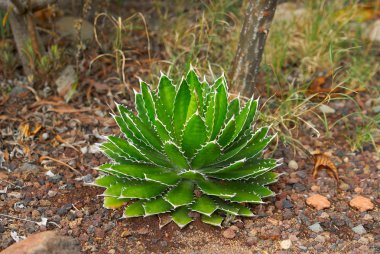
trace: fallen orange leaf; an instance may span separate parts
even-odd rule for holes
[[[21,133],[20,133],[22,137],[26,137],[25,138],[30,136],[30,128],[29,123],[23,123],[22,125],[21,123],[20,130]]]
[[[315,179],[317,175],[319,171],[319,170],[323,169],[323,168],[327,170],[328,175],[333,178],[338,182],[339,180],[339,175],[338,170],[334,164],[330,159],[329,157],[321,153],[316,153],[318,154],[314,154],[314,166],[312,174]]]

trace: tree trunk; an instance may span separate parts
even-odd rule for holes
[[[238,91],[246,96],[252,96],[254,91],[256,76],[258,72],[267,36],[268,36],[269,30],[275,11],[277,3],[277,0],[250,0],[245,16],[245,19],[240,36],[237,52],[235,56],[230,74],[230,77],[233,91]]]
[[[31,43],[34,53],[39,57],[45,53],[44,48],[35,27],[33,19],[32,12],[43,8],[50,4],[54,3],[57,0],[31,0],[27,1],[11,0],[0,0],[0,8],[8,12],[12,8],[14,9],[10,11],[9,20],[12,32],[20,60],[24,70],[24,74],[28,76],[33,75],[33,71],[30,65],[29,58],[25,53],[25,47],[27,43]]]
[[[30,38],[28,32],[28,28],[25,16],[24,15],[22,16],[17,14],[13,12],[11,12],[9,16],[9,20],[12,32],[18,53],[23,69],[25,75],[28,76],[33,74],[28,58],[25,54],[24,50],[27,42],[29,41],[30,43]]]

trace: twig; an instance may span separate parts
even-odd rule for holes
[[[74,168],[67,164],[57,159],[51,158],[53,157],[45,156],[41,156],[39,160],[40,162],[44,160],[51,160],[65,166],[69,168],[77,174],[82,175],[83,175],[83,174]]]
[[[0,213],[0,217],[1,216],[12,219],[19,220],[27,222],[31,222],[36,224],[40,226],[45,226],[45,224],[44,223],[31,220],[27,219],[19,218],[14,216],[3,214]],[[46,222],[52,224],[58,227],[59,228],[61,228],[61,226],[54,222]]]

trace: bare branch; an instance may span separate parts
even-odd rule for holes
[[[275,11],[277,3],[277,0],[250,0],[246,13],[244,22],[241,33],[237,51],[230,74],[231,82],[235,91],[241,91],[245,96],[250,96],[253,94],[256,77],[260,64],[266,40]]]

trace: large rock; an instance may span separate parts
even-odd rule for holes
[[[1,252],[0,254],[80,254],[80,247],[77,241],[70,237],[58,235],[55,231],[46,231],[39,233],[33,234],[26,238],[26,239],[12,245],[6,249]]]

